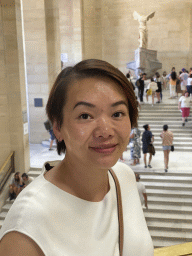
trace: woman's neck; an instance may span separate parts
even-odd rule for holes
[[[92,167],[88,164],[85,166],[79,162],[77,165],[75,161],[71,161],[65,158],[57,167],[49,171],[45,176],[49,181],[61,189],[75,196],[88,201],[97,202],[101,201],[103,199],[110,189],[108,174],[108,170],[97,169]]]

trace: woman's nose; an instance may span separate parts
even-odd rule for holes
[[[94,136],[96,137],[100,137],[107,138],[114,135],[114,131],[113,127],[114,128],[112,123],[110,119],[111,118],[101,117],[103,118],[99,118],[97,121],[96,127],[94,132]]]

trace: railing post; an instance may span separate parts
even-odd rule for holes
[[[14,174],[15,170],[15,162],[14,158],[15,154],[15,151],[14,150],[11,158],[11,167],[12,169],[11,174],[13,172]]]

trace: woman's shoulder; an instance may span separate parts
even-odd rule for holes
[[[126,176],[126,177],[128,176],[130,177],[134,177],[134,173],[132,169],[127,165],[125,163],[117,162],[112,168],[112,169],[118,177],[123,178]]]

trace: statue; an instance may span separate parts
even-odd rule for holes
[[[139,21],[139,40],[140,44],[139,47],[141,47],[147,49],[148,43],[148,36],[147,31],[148,33],[147,26],[147,22],[149,19],[154,17],[155,13],[156,12],[154,12],[147,16],[143,16],[139,15],[135,10],[133,14],[134,19]]]

